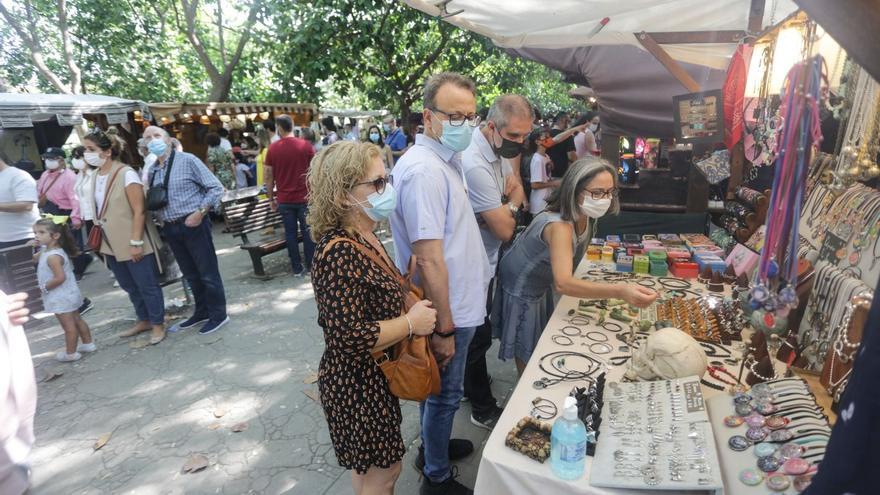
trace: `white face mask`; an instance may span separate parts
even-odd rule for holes
[[[99,167],[103,164],[105,160],[101,158],[99,152],[84,152],[84,159],[86,163],[93,167]]]
[[[581,212],[588,217],[595,219],[602,217],[609,210],[611,203],[611,199],[607,198],[596,200],[592,199],[588,194],[581,205]]]
[[[46,169],[51,170],[55,170],[59,168],[60,166],[60,161],[56,160],[47,160],[46,159],[45,164]]]
[[[598,128],[598,124],[590,124],[589,127],[588,127],[591,132],[596,132]]]
[[[79,158],[76,158],[72,159],[72,165],[74,169],[78,170],[82,170],[85,166],[85,162],[83,159]]]

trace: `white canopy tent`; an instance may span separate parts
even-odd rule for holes
[[[673,59],[726,71],[730,55],[751,24],[754,32],[772,25],[798,9],[793,0],[772,0],[764,10],[764,0],[555,0],[549,3],[530,0],[404,0],[406,4],[465,29],[488,37],[498,46],[506,48],[536,48],[549,49],[604,45],[629,45],[643,47],[635,33],[647,32],[666,35],[691,33],[696,43],[664,43],[662,39],[673,41],[687,40],[683,37],[665,36],[658,41]],[[752,3],[757,5],[756,13],[761,19],[751,19]],[[712,38],[709,32],[716,32],[716,37]],[[720,43],[706,43],[713,39]]]
[[[127,113],[141,111],[145,116],[149,116],[149,108],[146,103],[136,100],[129,100],[99,95],[32,94],[22,93],[0,93],[0,128],[31,128],[35,122],[44,122],[54,117],[58,120],[59,125],[81,125],[84,114],[104,114],[110,124],[128,122]]]

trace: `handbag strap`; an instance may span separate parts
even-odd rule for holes
[[[115,170],[105,188],[105,192],[101,208],[98,212],[102,218],[105,211],[109,200],[111,190],[117,176],[120,171],[127,167],[123,166],[119,167]]]
[[[59,171],[55,176],[51,183],[39,193],[41,197],[45,197],[49,191],[55,184],[60,177],[63,171]]]
[[[328,243],[325,247],[325,252],[331,248],[334,245],[341,242],[349,243],[357,250],[365,255],[378,265],[388,274],[398,282],[401,286],[405,286],[406,281],[397,268],[389,266],[387,262],[379,255],[368,249],[363,245],[346,238],[338,237],[328,242]]]
[[[168,185],[171,173],[171,171],[176,151],[173,148],[167,162],[166,169],[163,176],[163,187],[167,190]],[[149,186],[151,189],[154,185],[153,183],[156,174],[160,168],[154,166],[150,177]]]

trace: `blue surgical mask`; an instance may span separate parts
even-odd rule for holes
[[[384,124],[383,122],[382,126],[383,130],[387,133],[391,131],[391,125],[389,124]]]
[[[157,156],[163,156],[167,148],[167,143],[162,139],[153,139],[146,145],[149,152]]]
[[[391,184],[387,183],[382,194],[374,192],[367,197],[367,201],[370,206],[368,207],[361,202],[355,200],[357,204],[361,207],[366,215],[374,221],[380,222],[388,219],[396,206],[396,192]]]
[[[380,136],[378,133],[370,133],[369,135],[369,139],[374,143],[378,143]]]
[[[440,137],[441,144],[456,152],[464,151],[470,144],[472,137],[473,129],[470,125],[452,126],[449,121],[442,121],[442,134]]]

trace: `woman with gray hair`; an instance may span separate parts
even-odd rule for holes
[[[637,284],[608,284],[580,280],[573,275],[596,228],[596,221],[607,213],[617,214],[619,210],[616,170],[607,161],[594,157],[585,157],[573,163],[562,179],[561,185],[548,197],[546,209],[537,215],[501,260],[499,270],[499,291],[494,300],[492,314],[493,329],[496,337],[501,337],[499,356],[503,361],[514,357],[518,371],[522,373],[549,319],[555,305],[554,293],[585,299],[619,298],[637,307],[646,307],[656,299],[657,293]]]

